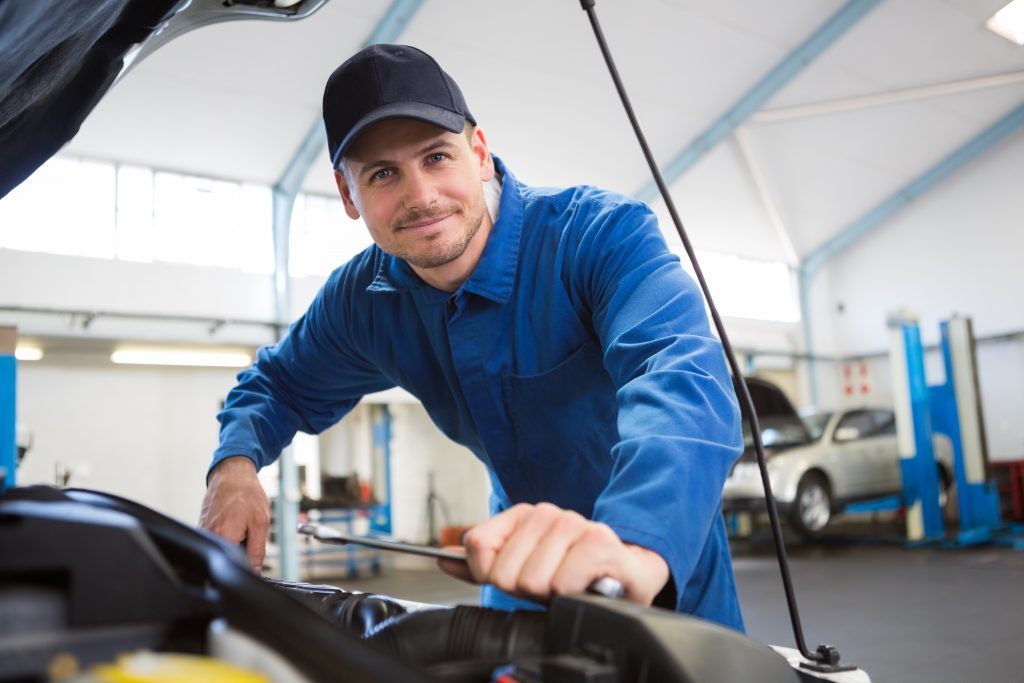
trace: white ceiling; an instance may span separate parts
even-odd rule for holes
[[[363,44],[391,3],[386,0],[332,0],[311,18],[288,25],[251,21],[207,27],[173,41],[140,64],[110,91],[66,150],[68,154],[144,164],[165,169],[272,184],[279,178],[312,124],[318,121],[322,86],[333,69]],[[537,185],[590,183],[631,194],[649,182],[649,174],[606,71],[586,16],[576,0],[426,0],[398,41],[415,45],[432,54],[459,83],[492,148],[521,180]],[[1024,101],[1024,78],[1003,86],[772,122],[748,122],[744,134],[797,254],[804,255]],[[659,163],[666,163],[740,98],[773,67],[845,4],[836,0],[602,0],[596,9],[622,75]],[[1024,72],[1024,50],[986,30],[983,24],[1006,0],[884,0],[765,104],[768,110],[1014,72]],[[671,187],[696,247],[784,261],[785,251],[769,220],[738,145],[732,140],[719,145]],[[328,194],[336,191],[325,152],[305,179],[304,190]]]

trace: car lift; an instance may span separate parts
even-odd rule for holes
[[[940,323],[945,383],[929,386],[926,381],[923,349],[918,321],[912,314],[901,313],[889,319],[891,371],[906,515],[907,542],[911,547],[937,543],[943,547],[959,548],[991,543],[1024,549],[1024,525],[1007,525],[1001,518],[998,494],[990,468],[981,407],[973,331],[970,319],[956,316]],[[955,490],[960,528],[955,536],[947,537],[939,497],[938,471],[932,445],[934,432],[946,436],[952,444],[956,486]]]

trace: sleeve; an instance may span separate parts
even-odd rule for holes
[[[722,491],[730,466],[742,451],[740,412],[720,341],[711,334],[701,292],[667,247],[653,213],[645,205],[630,201],[591,216],[580,234],[572,277],[589,312],[603,351],[605,367],[617,389],[619,443],[614,446],[612,478],[595,503],[594,518],[611,526],[623,540],[657,551],[667,562],[679,597],[693,574],[718,517]]]
[[[290,327],[288,334],[278,344],[260,349],[254,364],[240,373],[218,417],[220,424],[220,444],[214,454],[210,470],[227,457],[241,455],[251,458],[259,469],[275,461],[283,448],[289,444],[297,431],[317,434],[337,422],[366,394],[394,386],[360,349],[370,348],[357,340],[369,337],[367,315],[354,314],[352,297],[344,295],[347,289],[354,291],[352,282],[345,283],[350,276],[344,267],[335,273],[318,293],[306,313]]]

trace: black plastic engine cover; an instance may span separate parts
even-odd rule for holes
[[[253,574],[240,550],[222,540],[179,523],[148,508],[111,495],[81,490],[60,491],[46,487],[28,487],[0,493],[0,681],[46,680],[49,660],[58,650],[73,654],[83,665],[112,659],[116,654],[140,648],[181,652],[204,652],[207,627],[217,617],[283,656],[314,682],[336,681],[342,671],[344,680],[383,683],[432,680],[423,672],[374,648]]]
[[[550,605],[546,636],[546,652],[551,653],[581,654],[592,660],[605,659],[614,663],[621,681],[698,683],[714,681],[756,681],[760,683],[796,683],[800,679],[786,661],[771,649],[737,632],[703,620],[596,596],[582,595],[555,598]],[[554,672],[546,670],[546,679],[556,683]]]

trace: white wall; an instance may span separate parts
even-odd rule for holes
[[[218,426],[215,415],[235,380],[236,369],[123,366],[110,364],[103,346],[117,339],[201,343],[267,344],[274,338],[270,327],[227,325],[211,336],[208,325],[99,318],[83,329],[80,320],[52,314],[0,313],[0,321],[18,325],[20,334],[60,345],[40,362],[19,365],[18,419],[33,431],[36,443],[18,474],[20,484],[53,484],[56,464],[72,469],[71,485],[100,489],[129,497],[191,524],[197,521],[208,463],[217,444]],[[0,250],[0,306],[114,311],[272,320],[272,283],[269,277],[204,267],[135,263]],[[436,490],[447,500],[455,524],[470,524],[486,519],[489,484],[483,466],[465,449],[451,443],[434,427],[419,404],[394,406],[393,473],[394,532],[415,541],[426,541],[425,509],[426,473],[434,470]],[[326,433],[320,446],[326,473],[359,472],[362,478],[370,478],[371,428],[367,411],[362,407]],[[323,282],[321,277],[292,280],[293,315],[300,315]]]
[[[939,342],[939,322],[956,314],[972,317],[976,336],[1024,330],[1024,308],[1019,301],[1024,288],[1024,269],[1018,264],[1024,249],[1024,194],[1020,190],[1024,169],[1024,135],[1018,134],[981,157],[894,216],[826,266],[815,281],[812,299],[816,351],[845,356],[888,349],[886,318],[889,312],[905,308],[920,316],[922,338],[927,345]],[[1024,402],[1024,342],[983,343],[977,351],[983,406],[993,460],[1024,456],[1024,424],[1018,418]],[[929,384],[942,381],[941,364],[935,354],[928,354]],[[887,377],[887,362],[878,361],[879,377]],[[833,384],[825,394],[837,399]],[[818,374],[830,373],[826,365]]]
[[[393,421],[392,466],[393,530],[396,536],[418,542],[425,542],[428,537],[426,510],[428,473],[433,472],[435,491],[447,504],[451,514],[450,525],[471,525],[487,520],[490,486],[485,468],[470,451],[449,441],[432,423],[420,404],[398,404],[391,407]],[[435,507],[436,532],[445,524],[443,516]]]
[[[107,360],[110,349],[119,341],[244,345],[251,348],[274,341],[274,330],[270,326],[227,324],[212,332],[210,324],[99,317],[84,328],[82,316],[0,311],[0,324],[17,325],[20,336],[41,340],[46,355],[41,362],[18,364],[18,420],[32,430],[35,444],[18,473],[19,484],[54,484],[56,463],[72,470],[71,485],[106,490],[134,499],[188,523],[197,522],[209,462],[218,438],[217,410],[236,380],[237,369],[148,367],[115,365]],[[270,322],[274,317],[272,277],[211,267],[164,264],[147,264],[0,249],[0,307],[13,307],[190,316]],[[305,307],[320,284],[315,278],[296,280],[296,299]]]
[[[261,321],[274,320],[272,277],[210,267],[163,264],[144,264],[113,260],[31,253],[0,248],[0,307],[15,306],[37,308],[158,314]],[[226,325],[211,334],[209,324],[127,320],[99,317],[83,330],[80,319],[72,322],[67,316],[0,312],[0,324],[17,324],[22,334],[208,343],[255,344],[270,343],[274,338],[272,328],[258,325]]]
[[[37,363],[18,363],[18,420],[31,427],[35,443],[18,471],[18,485],[53,484],[57,462],[72,470],[71,485],[108,491],[136,500],[190,524],[197,522],[205,484],[205,473],[217,443],[218,425],[214,416],[234,381],[234,370],[211,368],[164,368],[115,365],[95,359],[56,361],[45,360]]]
[[[923,338],[928,344],[938,341],[938,322],[956,313],[973,317],[977,336],[1024,329],[1024,310],[1018,298],[1024,290],[1024,268],[1020,268],[1020,256],[1024,251],[1024,194],[1020,191],[1024,170],[1024,134],[1005,148],[993,151],[935,189],[868,235],[829,267],[835,302],[843,301],[845,312],[832,315],[837,333],[847,354],[877,350],[885,336],[885,312],[905,306],[920,316]]]
[[[34,445],[18,472],[18,485],[53,484],[57,463],[73,471],[70,485],[109,491],[136,500],[190,524],[196,523],[205,486],[205,474],[219,434],[215,414],[234,382],[235,370],[210,368],[165,368],[115,365],[94,357],[18,364],[18,420],[33,429]],[[416,543],[428,540],[425,512],[428,472],[435,473],[435,491],[448,503],[452,524],[474,524],[486,519],[489,483],[484,467],[469,451],[447,440],[433,425],[420,404],[393,404],[392,477],[393,533]],[[365,406],[361,406],[325,434],[321,446],[323,471],[337,476],[357,471],[362,479],[370,478],[371,423]],[[445,521],[437,512],[438,530]]]

